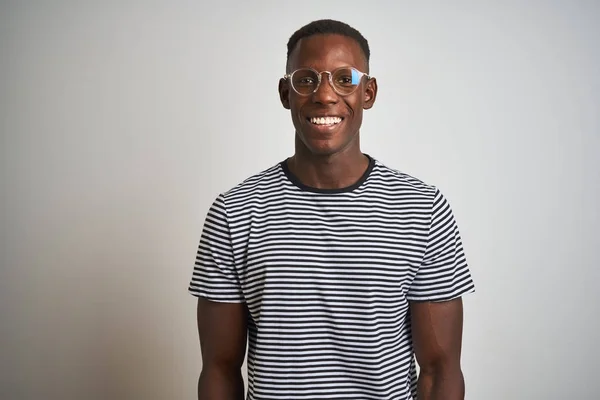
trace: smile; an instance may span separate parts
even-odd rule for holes
[[[342,117],[334,116],[327,116],[323,117],[312,117],[307,119],[312,123],[310,124],[319,125],[330,125],[328,126],[340,124],[339,123],[344,119]]]

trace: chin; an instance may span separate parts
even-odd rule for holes
[[[352,125],[348,125],[349,120],[343,119],[342,123],[334,127],[316,127],[312,124],[301,121],[294,121],[296,126],[296,136],[302,143],[307,150],[312,154],[320,156],[329,156],[343,151],[352,146],[357,138],[357,134],[350,133]]]
[[[320,156],[327,156],[332,155],[338,153],[342,151],[349,146],[350,143],[346,143],[335,140],[303,140],[304,145],[312,154]]]
[[[310,148],[310,153],[316,156],[319,156],[324,157],[333,155],[339,152],[339,150],[330,148]]]

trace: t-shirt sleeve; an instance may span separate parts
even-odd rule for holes
[[[457,224],[449,204],[440,191],[436,189],[432,206],[432,212],[426,248],[422,262],[408,291],[407,298],[412,301],[448,301],[474,291],[474,285],[465,256],[462,243]]]
[[[235,303],[240,303],[245,301],[241,288],[240,282],[235,265],[231,238],[223,195],[219,195],[210,208],[205,219],[196,257],[192,278],[188,289],[191,294],[197,297],[202,297],[212,301]]]

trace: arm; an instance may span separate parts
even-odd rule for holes
[[[412,332],[415,354],[420,367],[420,372],[417,385],[417,399],[422,400],[463,400],[465,391],[464,380],[460,364],[462,337],[463,314],[462,299],[458,298],[453,300],[444,302],[411,302],[410,308],[412,324]]]
[[[247,334],[247,309],[245,303],[227,303],[213,302],[199,297],[197,311],[197,318],[203,365],[198,384],[198,400],[244,400],[244,383],[242,378],[241,369],[245,358]]]

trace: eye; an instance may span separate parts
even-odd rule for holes
[[[300,69],[295,72],[292,79],[294,87],[301,88],[299,87],[310,89],[315,87],[318,83],[318,78],[313,70],[307,69]]]
[[[333,74],[333,80],[334,84],[340,88],[350,89],[354,87],[359,84],[360,80],[360,72],[352,68],[342,67],[344,68],[337,69]]]
[[[313,78],[309,77],[303,77],[296,80],[296,83],[300,85],[312,85],[316,82],[315,81]]]
[[[342,76],[340,76],[337,78],[337,82],[338,84],[346,86],[347,85],[353,85],[353,83],[352,76],[346,75]]]

